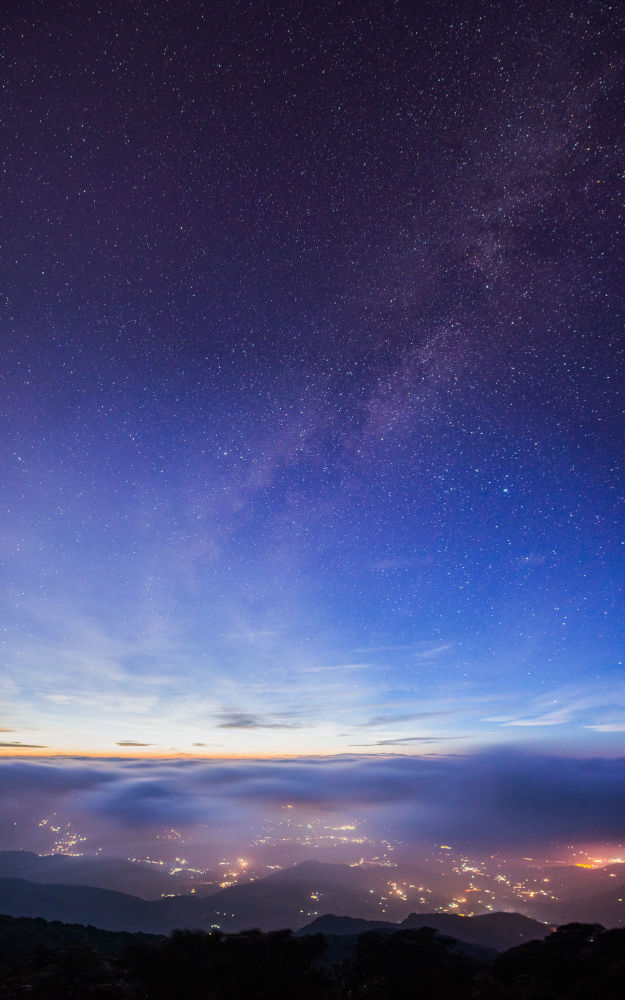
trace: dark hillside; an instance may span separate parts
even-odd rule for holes
[[[289,930],[265,933],[253,930],[230,935],[179,930],[168,937],[109,933],[90,927],[0,916],[0,997],[11,1000],[28,996],[35,1000],[86,1000],[109,997],[118,1000],[330,1000],[582,1000],[622,1000],[625,977],[625,930],[606,931],[598,925],[567,924],[543,940],[531,941],[491,958],[465,954],[457,942],[426,927],[382,933],[373,930],[353,937],[347,948],[333,948],[333,941],[348,941],[347,936],[332,939],[320,934],[295,937]]]

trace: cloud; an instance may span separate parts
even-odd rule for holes
[[[399,746],[408,743],[438,743],[444,741],[454,741],[458,739],[466,739],[471,737],[462,735],[456,735],[452,736],[429,736],[407,737],[399,737],[391,739],[383,739],[367,744],[352,744],[353,747]]]
[[[586,688],[573,685],[564,686],[533,699],[521,710],[514,710],[486,717],[482,721],[497,724],[502,727],[520,727],[525,728],[559,726],[573,723],[580,725],[585,729],[593,729],[600,732],[623,731],[612,727],[615,720],[615,712],[620,708],[625,709],[625,694],[613,685],[596,683]],[[617,724],[622,726],[622,720],[618,719]],[[587,718],[590,714],[592,722]]]
[[[625,759],[579,759],[529,755],[516,750],[499,748],[496,752],[425,757],[390,754],[278,760],[57,760],[49,762],[35,759],[0,760],[0,798],[13,802],[17,816],[38,822],[43,807],[57,810],[98,841],[98,846],[116,842],[125,845],[136,835],[142,843],[164,826],[192,834],[199,823],[212,831],[208,840],[215,845],[232,840],[241,848],[250,842],[250,830],[280,820],[287,802],[306,813],[357,816],[362,831],[371,838],[389,836],[413,846],[440,840],[478,849],[523,848],[556,843],[620,841],[625,823]],[[392,745],[395,741],[382,741],[379,746]],[[426,745],[431,737],[417,738]]]
[[[76,759],[59,759],[43,760],[27,758],[5,758],[0,760],[0,797],[12,795],[15,802],[28,800],[32,797],[38,799],[41,795],[63,796],[84,790],[92,790],[105,783],[119,780],[121,771],[117,766],[90,761],[86,762]]]
[[[504,716],[490,717],[484,721],[494,722],[504,727],[536,727],[558,725],[564,724],[571,721],[573,714],[572,708],[562,708],[542,715],[526,716],[512,716],[508,715]]]
[[[426,661],[438,658],[439,656],[453,648],[453,644],[449,643],[438,643],[438,644],[426,646],[415,651],[415,659],[422,661]]]
[[[148,743],[139,742],[130,740],[124,740],[120,741],[117,741],[117,746],[124,747],[149,747],[154,746],[154,744]]]
[[[88,802],[89,810],[104,822],[108,819],[129,827],[155,828],[168,824],[175,825],[205,822],[211,815],[213,810],[207,801],[198,799],[189,794],[189,789],[175,781],[173,776],[156,775],[148,781],[143,777],[113,783],[102,793],[95,793]]]
[[[374,716],[361,725],[370,728],[376,728],[374,727],[393,725],[401,722],[425,720],[433,719],[454,714],[449,711],[424,711],[422,712],[407,713],[394,715],[389,713]]]
[[[218,717],[221,721],[218,724],[218,728],[225,729],[271,729],[298,728],[301,724],[293,721],[289,721],[287,716],[278,715],[265,717],[253,716],[243,712],[233,712],[222,712]]]
[[[328,665],[305,665],[299,667],[299,673],[305,674],[310,673],[314,673],[333,672],[342,670],[353,671],[370,669],[370,664],[358,662],[353,663],[343,663]]]
[[[0,741],[0,748],[10,748],[17,749],[15,748],[25,749],[47,749],[46,745],[42,745],[28,744],[17,741],[10,742],[6,741]],[[9,732],[12,730],[1,730],[4,731]]]
[[[415,648],[415,643],[404,643],[402,644],[374,645],[366,647],[359,647],[352,650],[355,654],[368,653],[378,653],[411,650]]]
[[[625,732],[625,723],[621,722],[616,722],[614,723],[609,723],[589,725],[585,726],[585,728],[600,732],[609,733],[621,733]]]

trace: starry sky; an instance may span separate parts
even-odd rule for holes
[[[4,756],[66,754],[132,757],[437,756],[488,754],[513,745],[519,753],[608,758],[625,754],[623,455],[623,25],[615,5],[593,0],[571,3],[258,2],[22,0],[5,13],[1,44],[2,148],[1,434],[0,751]]]

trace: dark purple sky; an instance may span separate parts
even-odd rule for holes
[[[590,815],[601,828],[625,746],[623,666],[623,130],[622,26],[615,7],[602,2],[497,4],[157,2],[23,2],[7,10],[2,41],[3,188],[1,486],[2,752],[238,756],[364,754],[356,773],[377,789],[375,754],[451,754],[448,772],[494,783],[476,828],[501,809],[493,752],[516,745],[511,798],[539,816],[552,791],[533,777],[552,773],[545,759],[604,758],[611,777]],[[97,782],[88,801],[112,815],[170,808],[168,794],[137,796],[124,781],[105,794]],[[559,791],[560,819],[580,823],[578,798]],[[318,795],[309,765],[301,765],[301,795]],[[213,791],[195,805],[191,794],[175,808],[204,813]],[[526,832],[503,808],[501,830]],[[581,770],[592,796],[597,774]]]

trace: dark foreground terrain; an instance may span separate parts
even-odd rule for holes
[[[289,930],[264,933],[255,930],[230,935],[192,931],[175,932],[168,937],[100,931],[95,928],[27,918],[0,917],[0,996],[5,1000],[23,997],[62,1000],[89,998],[116,998],[132,1000],[262,1000],[437,1000],[622,1000],[625,980],[625,930],[605,930],[598,925],[568,924],[542,940],[528,942],[501,953],[462,944],[431,929],[408,929],[387,933],[368,931],[357,936],[307,935],[295,938]]]

